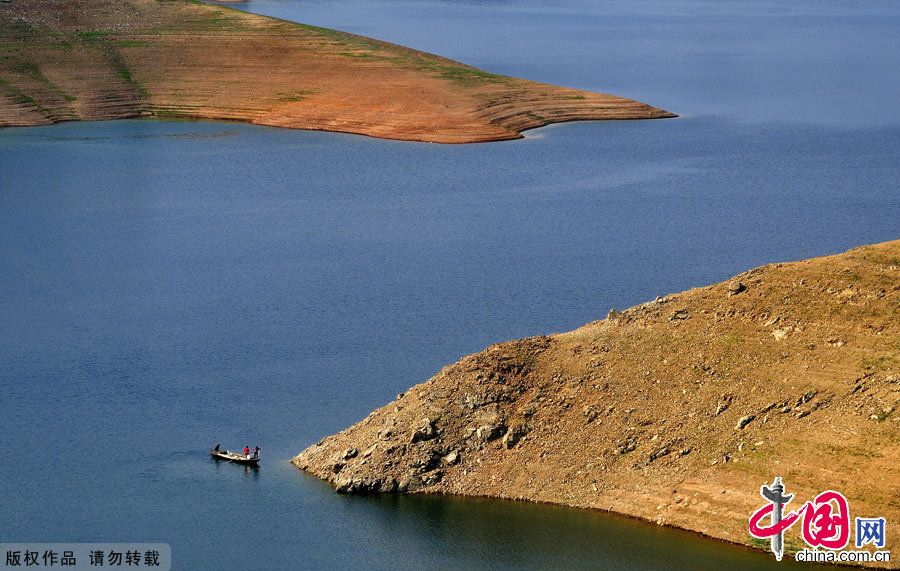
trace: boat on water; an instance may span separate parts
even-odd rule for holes
[[[217,460],[223,460],[240,464],[257,466],[259,462],[259,456],[246,456],[240,453],[224,450],[216,450],[214,449],[210,451],[210,455]]]

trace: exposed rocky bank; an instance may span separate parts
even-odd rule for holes
[[[763,504],[758,487],[780,475],[799,504],[827,489],[841,490],[850,499],[852,515],[887,517],[888,545],[897,545],[900,503],[900,240],[855,249],[838,255],[756,268],[725,282],[664,297],[608,316],[571,332],[496,344],[445,368],[353,426],[304,450],[292,461],[296,466],[329,482],[340,492],[410,492],[460,494],[536,501],[612,511],[749,545],[748,515]],[[788,552],[800,546],[799,531],[793,528],[786,537]]]

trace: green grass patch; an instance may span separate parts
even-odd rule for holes
[[[48,91],[70,102],[75,100],[76,98],[67,94],[58,86],[46,77],[38,66],[31,62],[23,60],[10,65],[9,70],[40,84]],[[17,103],[25,104],[38,105],[31,96],[22,96],[16,98]]]
[[[201,29],[205,31],[239,31],[245,29],[245,27],[239,18],[228,15],[217,15],[197,22],[201,25]]]
[[[111,56],[113,60],[113,64],[122,80],[134,87],[142,96],[147,97],[150,95],[146,90],[132,75],[130,69],[126,66],[117,52],[112,52]]]
[[[38,106],[37,101],[32,97],[28,95],[23,93],[19,93],[14,96],[14,102],[17,104],[22,104],[29,105]]]
[[[38,67],[33,63],[25,61],[21,61],[9,67],[11,72],[28,76],[32,78],[38,78],[43,77]]]
[[[860,361],[860,367],[867,370],[871,369],[877,371],[886,370],[892,368],[896,363],[896,359],[890,355],[883,354],[875,356],[864,356]]]
[[[294,92],[284,93],[278,93],[278,101],[283,102],[298,102],[307,99],[312,95],[317,92],[314,90],[299,90]]]
[[[330,45],[344,49],[336,54],[348,57],[375,59],[379,57],[384,58],[392,57],[389,49],[384,45],[374,40],[332,29],[304,24],[296,24],[293,28],[298,28],[307,32],[311,32],[322,39],[320,46],[324,47]]]
[[[146,47],[151,45],[150,42],[141,40],[130,40],[127,39],[123,40],[117,40],[114,44],[116,48],[125,48]]]
[[[48,118],[53,117],[49,110],[42,105],[33,97],[24,92],[2,79],[0,79],[0,92],[2,92],[12,99],[15,104],[22,105],[28,105],[32,107],[43,115]]]
[[[379,56],[378,54],[368,51],[364,52],[343,51],[336,54],[345,57],[368,60],[375,60],[384,59],[383,56]]]
[[[114,68],[122,80],[136,88],[143,96],[147,96],[147,91],[135,81],[116,48],[124,42],[128,42],[130,40],[114,41],[109,37],[114,33],[109,30],[98,29],[96,30],[78,30],[73,33],[73,37],[79,41],[94,44],[104,50]]]
[[[441,78],[468,85],[471,84],[479,84],[489,82],[495,82],[504,78],[501,76],[473,68],[444,66],[436,66],[435,70]]]
[[[890,417],[893,411],[891,410],[890,412],[884,411],[881,413],[877,414],[875,419],[879,422],[883,422],[888,418]]]
[[[108,30],[96,29],[98,30],[77,30],[71,34],[76,40],[88,42],[100,41],[107,39],[112,32]]]

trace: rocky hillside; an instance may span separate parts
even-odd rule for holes
[[[519,138],[521,131],[555,122],[602,119],[639,119],[673,117],[671,113],[629,99],[553,86],[494,74],[430,54],[343,32],[288,22],[188,0],[13,0],[0,6],[0,126],[51,124],[58,121],[152,116],[243,121],[267,125],[357,133],[386,138],[449,143],[485,141]]]
[[[900,540],[900,324],[900,240],[858,248],[839,255],[756,268],[725,282],[655,299],[570,332],[497,344],[447,367],[355,425],[304,450],[292,461],[297,467],[326,480],[342,492],[415,492],[460,494],[528,500],[608,510],[695,531],[729,541],[751,544],[746,530],[748,515],[763,504],[758,487],[778,474],[800,503],[826,489],[842,490],[850,500],[852,515],[887,517],[888,547]],[[788,551],[801,545],[798,528],[786,535]]]

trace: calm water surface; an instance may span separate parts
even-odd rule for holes
[[[125,121],[0,130],[0,435],[16,461],[0,464],[0,538],[4,541],[159,541],[171,543],[177,568],[454,568],[776,568],[770,557],[629,520],[563,508],[459,498],[344,498],[286,463],[298,450],[355,421],[447,363],[496,341],[569,329],[654,296],[724,279],[754,265],[829,253],[900,236],[900,76],[885,71],[900,69],[900,7],[890,3],[775,6],[761,3],[458,2],[302,2],[266,0],[247,3],[245,9],[363,33],[454,57],[495,71],[636,97],[682,114],[679,120],[560,125],[531,132],[525,140],[489,145],[442,146],[228,124]],[[204,451],[217,440],[227,447],[262,445],[265,464],[258,472],[208,461]]]

